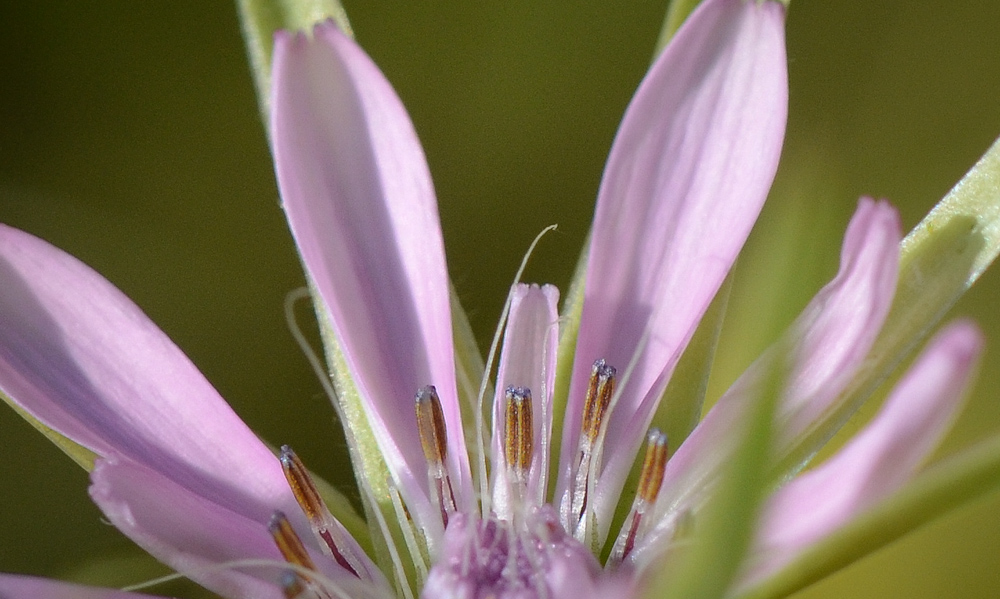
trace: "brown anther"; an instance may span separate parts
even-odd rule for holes
[[[283,594],[286,599],[296,599],[302,596],[307,589],[300,575],[293,571],[289,570],[282,574],[281,583]]]
[[[601,431],[601,427],[607,415],[607,411],[614,393],[616,369],[606,363],[604,359],[599,359],[594,363],[585,400],[581,426],[583,437],[592,443],[596,441]]]
[[[317,523],[321,518],[321,514],[326,509],[314,483],[303,463],[289,446],[281,446],[280,460],[286,479],[297,502],[311,523]]]
[[[285,514],[280,511],[275,511],[268,525],[268,530],[274,540],[277,547],[286,561],[291,564],[310,570],[316,569],[302,542],[292,527]]]
[[[335,560],[339,565],[360,578],[360,574],[347,558],[334,537],[335,533],[332,529],[337,524],[323,501],[311,476],[303,463],[289,446],[285,445],[281,447],[280,460],[287,481],[298,504],[309,521],[313,531],[325,547],[325,552]]]
[[[508,465],[523,479],[530,469],[533,453],[533,434],[531,392],[527,388],[510,386],[505,391],[505,422],[504,441],[505,457]]]
[[[434,386],[429,385],[419,390],[415,399],[415,407],[418,430],[422,447],[428,466],[428,475],[439,505],[443,524],[447,527],[449,520],[449,514],[456,510],[456,503],[446,463],[447,453],[447,433],[442,406]]]
[[[647,447],[641,470],[637,493],[628,517],[624,526],[622,535],[616,543],[610,559],[610,563],[617,564],[622,562],[632,551],[638,538],[641,525],[646,511],[655,501],[659,493],[664,476],[668,455],[667,436],[655,428],[650,430],[647,436]]]
[[[654,503],[658,495],[664,476],[668,455],[667,438],[665,434],[656,429],[651,429],[647,437],[647,447],[641,471],[637,493],[637,497],[648,504]]]
[[[574,476],[575,480],[571,494],[570,513],[574,521],[568,523],[575,529],[574,536],[581,540],[587,533],[587,523],[586,512],[589,502],[590,487],[594,481],[600,467],[600,439],[606,428],[608,412],[614,392],[616,369],[605,362],[604,358],[594,362],[583,409],[580,440],[578,444],[579,452]]]
[[[442,407],[434,386],[426,386],[419,390],[415,399],[415,409],[419,434],[424,454],[428,463],[432,468],[443,467],[447,454],[447,434]]]

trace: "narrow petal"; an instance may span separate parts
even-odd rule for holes
[[[583,397],[592,363],[602,358],[623,373],[636,356],[632,372],[612,413],[607,436],[606,458],[620,464],[603,487],[609,496],[598,516],[615,502],[631,460],[645,434],[653,410],[682,351],[741,248],[764,201],[778,163],[787,113],[787,75],[784,45],[784,7],[778,3],[708,0],[693,14],[653,66],[627,110],[610,155],[598,197],[587,270],[585,297],[566,414],[559,479],[559,494],[568,488],[572,458],[578,441]]]
[[[829,409],[865,358],[885,318],[891,303],[898,272],[900,225],[896,211],[886,203],[863,198],[847,230],[841,256],[841,267],[836,277],[818,293],[786,333],[785,338],[759,358],[719,400],[667,464],[655,517],[659,521],[654,530],[633,553],[638,561],[645,550],[655,553],[657,543],[669,539],[679,518],[695,516],[710,494],[721,468],[731,459],[733,430],[738,430],[746,409],[746,397],[769,368],[780,348],[792,348],[793,356],[785,393],[779,406],[776,439],[779,455],[790,439],[800,434],[813,423],[802,415],[816,416]]]
[[[4,574],[0,574],[0,596],[4,599],[156,599],[154,596],[93,587],[89,587],[41,578]]]
[[[120,291],[83,263],[43,241],[16,229],[0,226],[0,391],[40,421],[101,456],[121,455],[157,471],[183,487],[244,516],[265,523],[274,509],[297,509],[277,460],[246,426],[181,351]]]
[[[275,43],[272,134],[277,175],[284,208],[310,279],[318,291],[380,447],[408,505],[418,519],[434,517],[413,407],[414,394],[425,385],[435,385],[443,405],[449,445],[448,461],[459,504],[473,499],[456,388],[448,281],[435,197],[422,150],[402,103],[378,69],[359,47],[329,22],[316,27],[311,36],[279,34]]]
[[[960,407],[983,344],[982,335],[972,323],[960,322],[951,325],[936,336],[887,400],[874,420],[835,456],[818,468],[795,479],[772,497],[765,508],[753,555],[754,563],[744,582],[750,584],[775,572],[806,548],[903,487],[912,477],[949,428]]]
[[[92,474],[91,497],[113,524],[157,559],[220,595],[237,599],[278,599],[283,596],[279,584],[284,562],[264,524],[241,515],[189,492],[156,472],[127,460],[112,459],[99,461]],[[347,583],[357,583],[355,576],[314,550],[314,562],[327,577]],[[310,530],[301,517],[288,513],[301,539],[312,547]],[[240,566],[232,563],[241,560],[267,560],[271,565]],[[370,573],[377,571],[356,545],[351,550],[362,558]]]
[[[493,509],[500,518],[509,519],[511,515],[509,488],[506,483],[504,455],[504,390],[510,386],[530,388],[532,398],[533,454],[527,487],[528,495],[537,507],[544,503],[552,418],[551,397],[553,386],[558,335],[558,289],[551,285],[542,286],[518,284],[513,293],[504,339],[497,379],[498,383],[493,412],[493,468],[494,484]]]

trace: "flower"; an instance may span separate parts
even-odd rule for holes
[[[283,202],[313,290],[374,538],[383,535],[383,555],[370,557],[313,493],[309,474],[288,448],[278,458],[252,434],[176,347],[122,294],[80,262],[26,233],[0,228],[0,389],[24,411],[95,455],[90,494],[111,522],[159,559],[225,597],[406,595],[415,576],[427,597],[630,595],[640,591],[654,566],[674,559],[710,520],[712,502],[727,481],[726,463],[741,458],[749,422],[770,422],[768,383],[787,361],[775,416],[777,463],[798,462],[832,432],[844,409],[840,392],[851,383],[889,310],[898,271],[899,222],[887,203],[863,199],[846,235],[840,273],[809,305],[782,342],[747,371],[667,461],[668,439],[648,429],[682,353],[750,231],[773,178],[783,138],[787,91],[783,42],[784,8],[779,3],[706,0],[651,69],[623,120],[601,185],[583,287],[559,319],[555,288],[517,284],[512,290],[498,370],[491,440],[478,425],[483,409],[459,383],[470,368],[456,368],[452,304],[430,175],[408,116],[384,77],[361,50],[329,23],[307,35],[280,34],[275,47],[272,137]],[[863,511],[900,489],[948,426],[982,345],[974,326],[958,322],[935,338],[873,423],[833,460],[790,482],[765,500],[752,558],[716,578],[719,590],[751,588]],[[645,437],[650,442],[637,493],[620,532],[613,529],[627,474]],[[81,591],[34,579],[3,577],[0,590],[14,596]],[[598,552],[611,539],[610,569],[601,569]],[[491,469],[476,463],[490,448]]]

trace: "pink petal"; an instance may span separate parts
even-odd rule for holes
[[[154,596],[93,587],[89,587],[41,578],[4,574],[0,574],[0,596],[4,599],[156,599]]]
[[[658,521],[653,531],[640,543],[632,554],[633,560],[644,560],[643,553],[656,553],[658,543],[665,543],[672,533],[675,521],[686,513],[695,514],[711,491],[716,477],[732,451],[731,440],[740,429],[747,397],[782,347],[791,347],[793,354],[785,395],[780,404],[777,429],[780,441],[785,443],[813,424],[815,419],[827,411],[862,363],[884,321],[891,303],[897,279],[901,233],[898,215],[888,203],[863,198],[847,230],[841,256],[841,267],[836,277],[816,295],[785,335],[789,345],[777,344],[757,360],[723,396],[668,462],[654,518]]]
[[[272,136],[279,186],[290,225],[309,276],[320,295],[381,448],[409,507],[428,520],[439,516],[429,502],[425,462],[420,445],[413,404],[416,391],[426,385],[435,385],[442,402],[449,436],[449,465],[460,503],[473,501],[455,381],[447,274],[433,188],[423,153],[406,111],[390,85],[363,51],[329,22],[315,27],[312,37],[278,33],[274,52]]]
[[[629,106],[611,152],[599,194],[586,279],[586,291],[565,424],[559,482],[560,493],[568,488],[570,463],[578,442],[583,397],[592,363],[602,357],[622,374],[638,350],[638,360],[610,419],[605,456],[609,461],[600,484],[606,497],[597,515],[615,504],[633,455],[644,438],[651,415],[679,356],[738,253],[766,197],[778,163],[787,113],[787,75],[784,45],[784,8],[780,3],[708,0],[696,10],[653,66]]]
[[[244,424],[180,350],[120,291],[81,262],[43,241],[18,230],[0,225],[0,370],[0,390],[43,423],[102,456],[121,455],[157,471],[188,490],[265,525],[273,509],[297,510],[277,459]]]
[[[113,524],[157,559],[206,587],[226,597],[237,599],[280,599],[283,595],[278,585],[284,562],[264,524],[241,515],[192,493],[165,477],[141,465],[118,459],[99,460],[92,474],[91,496]],[[314,550],[314,561],[324,574],[334,580],[357,582],[354,576]],[[310,532],[302,518],[288,513],[302,541],[309,541]],[[272,566],[226,567],[226,563],[246,559],[268,560]],[[364,555],[355,547],[356,554]],[[370,571],[374,568],[366,561]]]
[[[503,455],[505,433],[504,402],[506,388],[510,386],[530,388],[532,396],[532,421],[534,428],[533,445],[534,449],[527,490],[536,507],[544,503],[552,420],[552,399],[558,339],[558,289],[551,285],[542,286],[519,284],[513,292],[498,372],[493,414],[493,450],[494,502],[493,509],[501,519],[510,519],[512,512],[504,471],[506,466]]]
[[[970,322],[956,322],[937,334],[887,400],[876,417],[837,454],[821,466],[795,479],[775,494],[765,506],[755,549],[749,552],[756,560],[744,583],[748,584],[774,573],[806,548],[897,491],[909,481],[946,433],[957,414],[983,346],[982,334]]]

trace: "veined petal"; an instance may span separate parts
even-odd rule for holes
[[[750,570],[745,573],[744,584],[752,584],[775,572],[806,548],[903,487],[946,433],[958,411],[983,346],[982,334],[970,322],[957,322],[939,333],[894,390],[875,419],[840,451],[823,465],[798,477],[772,496],[764,510]]]
[[[433,188],[424,156],[404,106],[378,69],[357,45],[328,22],[315,27],[312,36],[278,33],[274,54],[272,139],[281,198],[307,272],[319,294],[383,455],[415,517],[425,522],[439,515],[431,503],[413,403],[417,390],[434,384],[443,405],[449,448],[447,459],[458,502],[468,508],[473,497],[456,388],[447,272]]]
[[[841,256],[841,267],[836,277],[818,293],[786,333],[786,339],[775,345],[753,364],[720,399],[668,462],[654,516],[658,521],[653,531],[637,547],[633,554],[634,560],[643,561],[645,552],[655,553],[670,538],[679,518],[695,516],[710,493],[720,470],[729,459],[733,450],[731,438],[746,410],[746,395],[768,370],[777,350],[791,348],[792,355],[785,393],[779,406],[776,433],[778,457],[793,437],[812,424],[802,414],[817,415],[828,409],[865,358],[888,312],[897,278],[899,258],[900,223],[896,211],[886,203],[862,198],[846,233]]]
[[[548,468],[549,445],[551,441],[552,419],[551,395],[553,390],[558,333],[558,289],[550,284],[542,286],[518,284],[513,291],[497,378],[497,387],[493,410],[493,509],[501,519],[510,519],[512,512],[509,495],[510,489],[505,472],[504,447],[505,431],[505,389],[511,386],[530,388],[533,428],[533,451],[526,492],[536,507],[544,503]]]
[[[610,418],[601,485],[605,499],[596,511],[605,530],[609,519],[599,517],[614,506],[633,457],[645,434],[653,410],[682,351],[741,248],[761,208],[777,167],[787,114],[787,74],[784,43],[784,8],[780,3],[707,0],[689,19],[650,70],[627,110],[610,155],[598,197],[587,270],[585,296],[563,435],[558,496],[567,490],[579,434],[583,399],[592,363],[602,358],[622,372],[638,357]]]
[[[0,224],[0,391],[44,424],[102,456],[122,455],[162,474],[188,490],[265,525],[273,509],[298,510],[276,458],[245,425],[182,352],[127,297],[89,267],[47,243],[24,232]]]
[[[41,578],[27,576],[0,574],[0,596],[4,599],[158,599],[154,596],[109,589],[99,588],[67,583]]]

